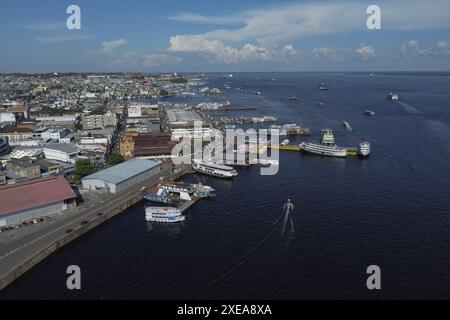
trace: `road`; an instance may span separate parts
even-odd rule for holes
[[[81,222],[84,221],[91,223],[95,220],[107,221],[105,214],[137,197],[142,200],[141,188],[155,185],[160,182],[160,176],[169,176],[171,173],[171,168],[166,167],[157,175],[125,190],[122,192],[105,196],[100,200],[92,200],[88,206],[80,210],[74,210],[68,214],[62,213],[48,223],[37,224],[24,227],[21,229],[13,231],[19,233],[28,228],[37,227],[32,231],[26,230],[27,232],[3,242],[0,246],[0,280],[13,271],[16,270],[31,258],[65,236],[67,236],[67,230],[71,229],[76,230],[82,227]],[[100,216],[96,214],[100,212],[104,214]]]

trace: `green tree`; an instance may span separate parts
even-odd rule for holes
[[[124,161],[124,158],[119,154],[112,154],[110,155],[109,155],[106,161],[108,167],[113,166],[120,163]]]
[[[84,176],[91,175],[94,171],[94,169],[89,159],[81,159],[76,161],[74,173],[74,182],[78,184]]]

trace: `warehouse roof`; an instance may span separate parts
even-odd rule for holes
[[[74,146],[76,145],[70,143],[66,144],[62,143],[58,143],[50,142],[51,143],[47,143],[44,148],[47,149],[57,150],[69,154],[78,153],[78,149]]]
[[[169,122],[184,122],[197,121],[201,121],[202,119],[200,115],[193,111],[181,109],[177,110],[167,110],[166,113],[168,117]]]
[[[120,183],[149,170],[161,164],[162,163],[158,161],[148,160],[134,159],[123,162],[119,164],[106,169],[100,171],[88,176],[84,177],[82,180],[96,179],[116,184]]]
[[[37,179],[0,187],[0,215],[7,215],[38,207],[60,202],[64,200],[76,198],[76,195],[66,180],[63,176],[54,177],[45,179]]]

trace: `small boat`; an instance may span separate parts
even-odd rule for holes
[[[320,83],[319,88],[319,90],[326,91],[328,90],[326,86],[324,85],[326,84]]]
[[[387,98],[390,100],[394,101],[398,101],[399,100],[399,96],[397,94],[393,94],[392,91],[388,96]]]
[[[185,220],[185,218],[180,210],[174,207],[163,207],[147,206],[145,209],[145,220],[153,222],[163,222],[168,223],[177,222]]]
[[[318,104],[320,106],[324,106],[325,105],[324,101],[319,101]]]
[[[370,142],[369,142],[366,140],[362,140],[359,145],[358,148],[358,156],[362,158],[365,158],[369,156],[371,151],[370,146]]]
[[[263,167],[269,167],[273,165],[273,166],[277,166],[279,165],[279,161],[277,160],[263,159],[259,159],[258,162],[259,165]]]
[[[343,121],[343,124],[347,132],[350,133],[352,132],[352,128],[348,122],[347,121]]]
[[[375,112],[370,110],[365,110],[364,113],[364,115],[369,116],[374,116],[375,114]]]
[[[261,92],[260,91],[256,91],[255,94],[257,95],[261,95]]]
[[[287,139],[283,140],[280,144],[281,146],[285,146],[289,144],[290,140],[289,142],[289,139]]]
[[[290,96],[290,100],[297,101],[299,100],[299,97],[296,96],[292,96],[291,98]]]

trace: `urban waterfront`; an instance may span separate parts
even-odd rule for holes
[[[148,224],[144,221],[144,204],[138,204],[111,221],[95,229],[51,256],[1,292],[0,297],[4,299],[36,298],[41,299],[174,299],[197,298],[223,299],[240,298],[265,299],[386,299],[445,298],[449,296],[450,243],[448,239],[450,224],[450,200],[448,196],[450,146],[447,142],[450,132],[450,77],[399,75],[327,73],[234,73],[233,79],[221,74],[208,74],[208,85],[222,88],[226,84],[232,86],[219,96],[184,98],[167,98],[168,102],[196,103],[207,100],[218,101],[229,100],[235,107],[256,107],[253,111],[232,112],[229,116],[270,115],[278,116],[278,123],[297,123],[312,130],[312,137],[290,138],[292,144],[319,138],[320,129],[328,127],[334,130],[337,145],[356,147],[361,138],[366,138],[372,143],[372,154],[368,160],[325,158],[280,150],[280,167],[277,176],[260,176],[259,167],[239,168],[239,175],[231,181],[190,174],[183,180],[193,182],[198,180],[216,189],[216,198],[199,202],[187,212],[186,221],[173,225]],[[291,198],[295,204],[294,219],[295,232],[281,233],[280,217],[287,198]],[[373,264],[379,265],[382,272],[382,291],[368,291],[366,285],[366,267]],[[66,267],[73,264],[79,265],[82,272],[82,290],[68,291],[66,285]],[[389,91],[400,95],[399,103],[385,99]],[[349,121],[353,128],[352,134],[346,134],[342,124],[343,120]],[[320,82],[327,83],[328,92],[318,91]],[[377,114],[371,118],[362,114],[368,108]],[[325,107],[318,106],[317,101],[325,101]],[[299,101],[289,100],[294,95],[300,97]]]

